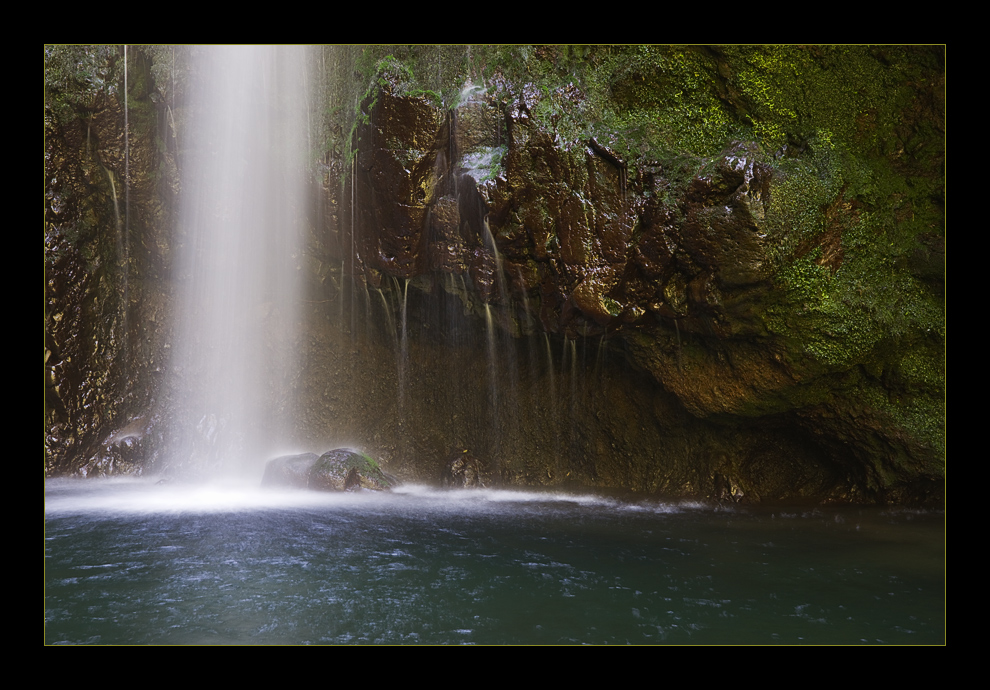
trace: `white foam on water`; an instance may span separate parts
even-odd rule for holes
[[[554,491],[527,491],[508,489],[443,489],[422,485],[401,485],[391,492],[360,491],[346,492],[322,492],[299,489],[275,489],[228,481],[160,484],[153,478],[71,479],[46,480],[45,514],[124,514],[215,513],[277,509],[394,509],[473,513],[492,511],[499,512],[516,506],[557,508],[570,506],[618,512],[677,513],[696,506],[655,502],[630,503],[594,494],[577,494]]]

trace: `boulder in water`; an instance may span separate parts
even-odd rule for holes
[[[369,456],[345,449],[338,449],[325,452],[308,471],[308,488],[325,491],[339,491],[365,489],[380,491],[391,489],[394,482],[384,474],[376,461]]]
[[[303,453],[293,455],[281,456],[272,460],[267,463],[261,486],[282,487],[308,488],[309,473],[320,457],[313,453]]]

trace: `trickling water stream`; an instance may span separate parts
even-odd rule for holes
[[[121,229],[117,205],[116,190],[114,189],[115,214],[117,214],[117,224],[119,243],[118,254],[121,258],[121,275],[123,299],[122,320],[123,346],[125,368],[124,377],[128,377],[127,364],[130,358],[128,352],[130,327],[129,320],[130,302],[129,285],[130,263],[130,152],[129,97],[127,54],[127,45],[124,45],[124,153],[125,170],[124,177],[124,225]]]

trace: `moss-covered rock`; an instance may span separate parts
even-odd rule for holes
[[[377,462],[368,455],[343,449],[335,449],[327,452],[320,456],[308,471],[307,488],[325,491],[340,491],[362,489],[381,491],[392,488],[392,482],[382,471]]]

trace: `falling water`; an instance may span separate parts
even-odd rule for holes
[[[599,338],[595,362],[595,375],[599,377],[602,376],[605,369],[605,363],[608,349],[607,334],[603,333]]]
[[[407,364],[409,356],[408,331],[407,315],[408,313],[408,300],[409,280],[405,279],[402,291],[401,316],[401,348],[398,363],[399,418],[402,425],[405,421],[405,389]]]
[[[127,316],[127,275],[125,254],[124,229],[120,211],[120,204],[113,175],[109,170],[98,163],[110,182],[115,218],[115,227],[117,242],[116,248],[118,259],[122,266],[123,302],[125,308],[122,311],[123,334],[122,339],[122,351],[124,355],[121,359],[123,363],[125,376],[128,358],[126,349],[128,340],[126,335],[128,323]]]
[[[490,408],[489,417],[492,421],[491,435],[493,440],[492,451],[496,461],[503,450],[500,442],[502,436],[499,427],[502,400],[500,395],[502,388],[499,373],[499,351],[496,343],[497,335],[490,306],[487,302],[483,304],[485,317],[488,364],[488,373],[490,396]]]
[[[349,177],[350,193],[350,234],[350,249],[348,256],[351,264],[350,269],[350,306],[351,324],[350,333],[352,340],[356,334],[354,316],[356,312],[354,302],[354,293],[355,295],[354,283],[357,273],[357,267],[355,261],[357,255],[356,246],[355,221],[356,197],[356,187],[355,183],[356,175],[356,156],[351,160],[351,169]],[[344,321],[342,317],[341,324],[343,325]],[[341,300],[342,304],[345,300]]]
[[[561,357],[562,375],[566,377],[569,389],[568,394],[568,418],[573,419],[577,418],[580,403],[578,390],[581,378],[579,374],[577,341],[573,339],[565,339],[563,344],[564,350]],[[568,436],[568,451],[577,445],[577,430],[574,424],[566,424]],[[570,370],[568,373],[565,367],[569,356],[570,362]]]
[[[117,226],[120,245],[118,249],[119,253],[119,259],[122,265],[121,275],[123,292],[123,345],[124,379],[128,380],[129,376],[127,369],[129,359],[127,335],[130,331],[128,315],[130,309],[129,280],[129,220],[130,216],[129,193],[130,187],[129,156],[129,113],[128,90],[127,45],[124,45],[124,160],[125,164],[124,185],[124,226],[121,234],[120,221],[115,188],[114,189],[115,213],[117,217]]]
[[[115,183],[112,175],[108,169],[104,168],[103,169],[107,176],[110,184],[113,198],[116,228],[118,236],[118,240],[121,241],[122,235],[122,221],[119,209],[119,202]],[[117,250],[123,250],[120,245]]]
[[[305,185],[305,49],[297,47],[212,47],[199,52],[191,106],[190,149],[181,218],[184,238],[183,276],[178,329],[179,346],[173,381],[185,418],[179,425],[175,464],[200,471],[222,469],[239,474],[256,473],[265,454],[285,435],[278,421],[292,415],[288,389],[294,365],[292,334],[296,331],[297,287],[296,270]]]
[[[382,321],[396,352],[401,352],[397,330],[390,305],[385,293],[380,287],[376,289],[382,304]],[[401,367],[401,362],[397,362],[397,367]]]
[[[555,372],[551,342],[548,333],[544,332],[544,336],[547,361],[547,368],[546,366],[548,384],[547,389],[549,408],[553,427],[552,439],[556,470],[560,472],[564,455],[562,445],[559,397]]]

